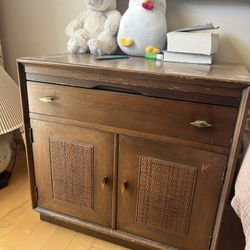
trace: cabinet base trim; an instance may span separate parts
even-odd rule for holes
[[[82,220],[69,216],[52,211],[42,208],[38,207],[34,210],[40,213],[40,219],[44,221],[52,223],[80,232],[111,242],[117,244],[133,249],[144,250],[178,250],[178,249],[171,247],[139,237],[126,233],[122,232],[118,230],[113,230],[109,228],[91,223],[82,221]]]

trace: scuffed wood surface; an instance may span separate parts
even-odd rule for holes
[[[115,71],[120,71],[121,70],[129,72],[139,72],[147,74],[165,75],[172,76],[182,77],[187,78],[194,78],[214,80],[220,81],[244,83],[247,85],[250,85],[250,74],[244,66],[236,64],[224,64],[204,65],[190,64],[176,63],[172,63],[157,61],[141,58],[136,57],[132,57],[128,59],[124,59],[108,60],[100,61],[94,60],[93,56],[89,54],[85,55],[73,54],[58,54],[60,55],[47,56],[32,58],[23,58],[18,61],[25,63],[32,61],[32,63],[41,64],[57,65],[60,64],[65,66],[70,65],[68,66],[88,67],[108,69],[111,69]]]

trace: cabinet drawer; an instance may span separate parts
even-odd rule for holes
[[[70,119],[99,124],[116,128],[129,130],[171,137],[208,144],[226,147],[230,147],[230,141],[232,137],[238,109],[234,108],[212,105],[148,97],[108,91],[91,90],[65,86],[28,82],[27,86],[28,90],[29,110],[31,112]],[[198,120],[204,120],[212,126],[203,128],[196,127],[190,124]],[[46,99],[40,99],[45,97],[50,97]]]

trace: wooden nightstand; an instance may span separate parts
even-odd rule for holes
[[[66,55],[18,59],[20,81],[27,146],[27,151],[33,206],[41,215],[42,219],[118,243],[138,249],[216,249],[224,209],[229,200],[240,143],[249,104],[250,76],[242,66],[230,64],[208,66],[202,65],[174,64],[136,58],[108,61],[95,61],[91,55]]]

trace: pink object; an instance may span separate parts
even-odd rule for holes
[[[235,195],[231,203],[232,206],[239,217],[240,217],[242,224],[246,240],[246,246],[245,250],[250,250],[250,146],[248,146],[248,149],[246,153],[236,182],[235,189]]]
[[[143,2],[142,5],[143,8],[147,10],[151,10],[155,7],[154,6],[152,2]]]

